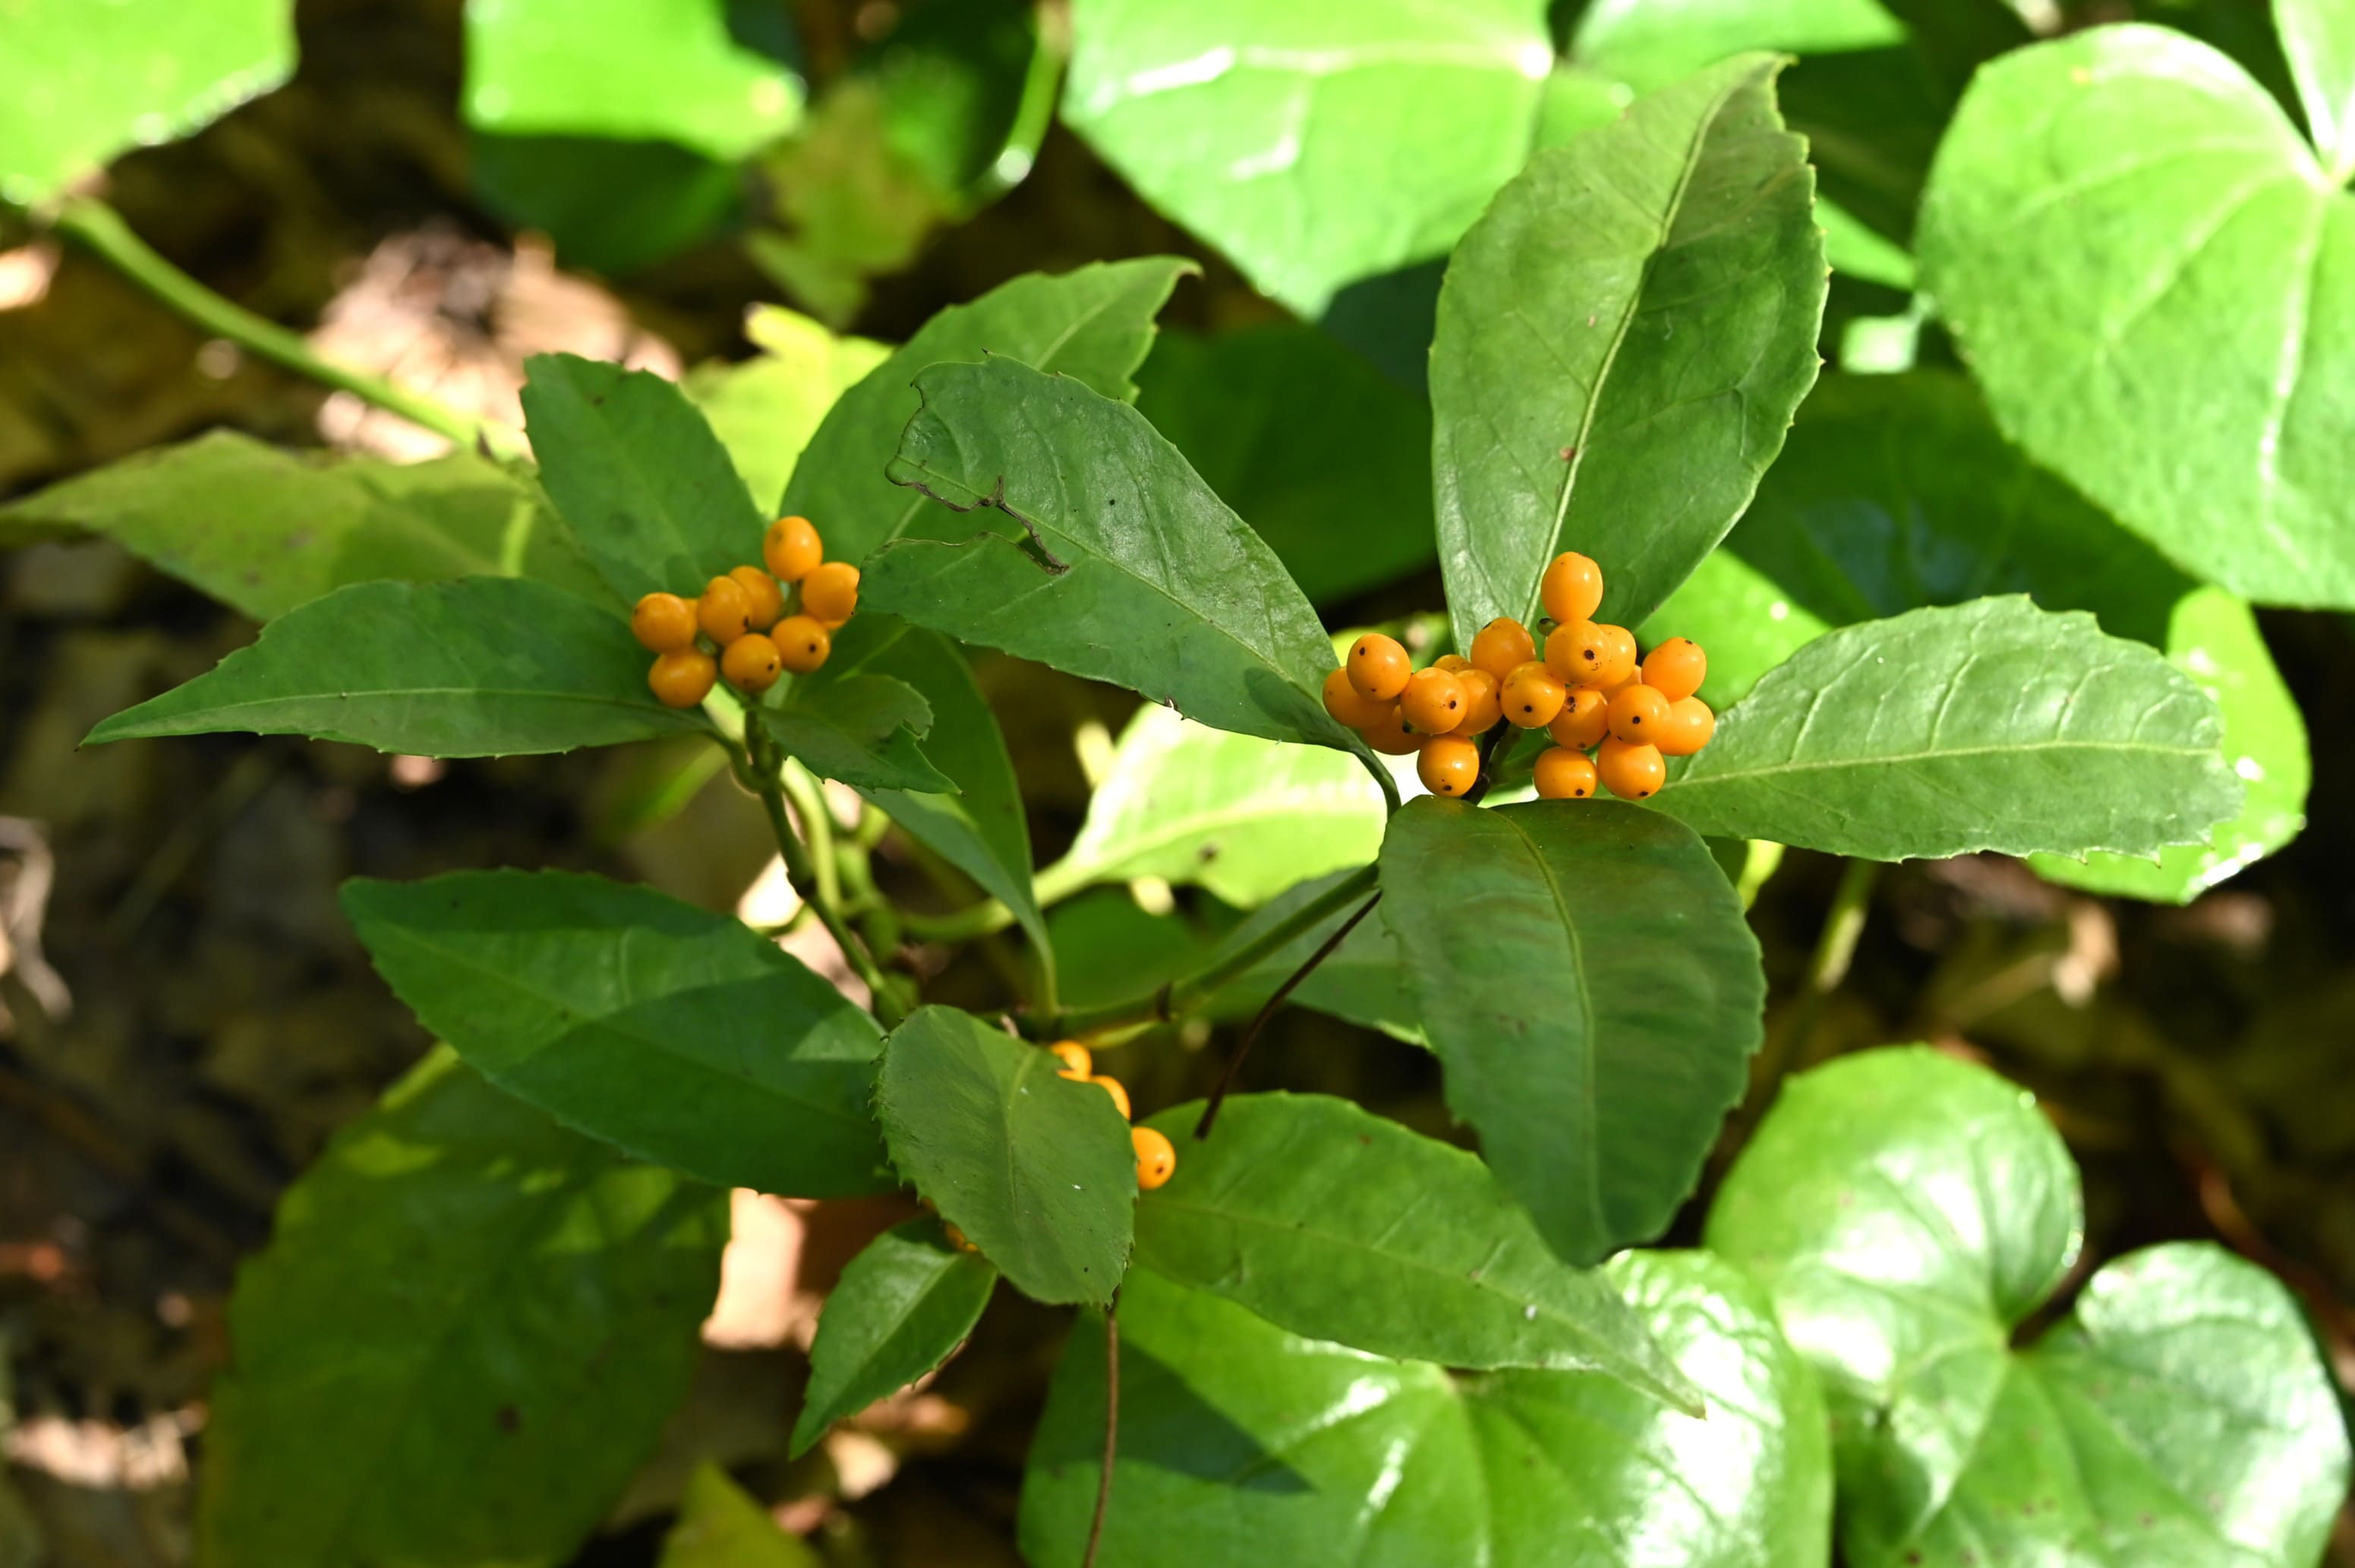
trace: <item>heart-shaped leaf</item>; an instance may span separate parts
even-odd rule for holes
[[[1621,121],[1537,154],[1457,246],[1442,289],[1431,366],[1441,563],[1460,641],[1497,615],[1535,621],[1540,576],[1553,554],[1575,547],[1603,562],[1607,586],[1602,614],[1630,625],[1649,613],[1725,535],[1778,450],[1793,412],[1814,382],[1827,276],[1803,140],[1783,129],[1773,94],[1778,58],[1742,55],[1639,101]]]
[[[1658,1234],[1693,1187],[1724,1115],[1741,1096],[1761,1033],[1764,985],[1758,948],[1732,889],[1698,835],[1644,808],[1614,801],[1540,802],[1486,810],[1426,797],[1393,814],[1380,856],[1381,915],[1396,938],[1430,1044],[1444,1063],[1447,1104],[1478,1131],[1486,1159],[1558,1254],[1582,1265]]]
[[[1866,1052],[1792,1080],[1727,1179],[1709,1221],[1710,1247],[1752,1271],[1770,1293],[1785,1334],[1824,1377],[1838,1467],[1843,1561],[1863,1568],[2019,1561],[2310,1566],[2319,1554],[2348,1482],[2349,1451],[2332,1388],[2294,1302],[2272,1277],[2204,1243],[2148,1247],[2106,1265],[2087,1283],[2073,1315],[2025,1350],[2012,1349],[2014,1330],[2060,1286],[2082,1244],[2083,1214],[2076,1172],[2065,1148],[2028,1097],[1985,1070],[1918,1048]]]
[[[811,1378],[792,1435],[791,1454],[798,1457],[833,1425],[936,1369],[970,1335],[996,1287],[998,1272],[984,1256],[951,1246],[936,1221],[923,1219],[908,1223],[872,1240],[846,1267],[826,1304],[811,1350]]]
[[[784,705],[753,710],[761,727],[786,752],[820,777],[867,789],[954,794],[958,785],[932,765],[916,743],[932,726],[932,711],[925,698],[909,683],[887,674],[845,673],[823,682],[795,682]]]
[[[468,577],[441,583],[365,582],[299,606],[265,626],[257,642],[229,654],[215,670],[98,725],[85,742],[220,732],[303,735],[372,747],[380,751],[451,758],[555,752],[709,728],[699,709],[676,710],[657,704],[646,686],[647,656],[614,613],[549,584],[523,578]]]
[[[870,556],[861,588],[864,602],[967,641],[995,647],[1078,674],[1117,683],[1212,726],[1278,740],[1305,740],[1364,752],[1364,744],[1329,717],[1316,694],[1335,658],[1316,616],[1268,546],[1222,503],[1136,410],[1079,384],[1002,359],[982,365],[937,365],[918,379],[924,406],[907,428],[889,475],[962,513],[985,508],[999,516],[962,525],[1004,527],[955,544],[906,537]]]
[[[699,909],[652,890],[574,874],[502,871],[456,873],[409,884],[357,879],[345,885],[342,905],[381,975],[422,1022],[500,1087],[631,1153],[720,1184],[813,1199],[889,1191],[894,1186],[869,1105],[881,1036],[872,1019],[790,956],[733,918]]]
[[[2214,703],[2152,648],[2104,634],[2090,614],[2043,612],[2024,596],[1997,596],[1842,628],[1810,642],[1724,715],[1708,748],[1688,760],[1656,800],[1658,807],[1711,836],[1763,839],[1871,860],[1941,857],[1976,851],[2152,853],[2169,844],[2198,842],[2241,805],[2241,788],[2219,751],[2222,723]]]
[[[2355,423],[2355,208],[2275,101],[2227,57],[2181,33],[2149,26],[2101,26],[2016,52],[1988,65],[1966,94],[1931,172],[1919,238],[1925,286],[1955,332],[2005,432],[2190,570],[2258,602],[2355,606],[2355,503],[2341,475]]]
[[[1700,1397],[1664,1360],[1614,1287],[1599,1272],[1564,1265],[1476,1157],[1327,1096],[1262,1095],[1228,1098],[1208,1140],[1188,1137],[1203,1110],[1199,1101],[1152,1118],[1179,1150],[1176,1174],[1164,1187],[1139,1199],[1135,1263],[1178,1284],[1219,1294],[1291,1332],[1388,1356],[1470,1369],[1524,1367],[1599,1371],[1698,1415]]]
[[[2316,146],[2319,147],[2333,183],[2341,185],[2355,173],[2355,16],[2331,0],[2276,0],[2273,9],[2282,43]]]
[[[1019,1290],[1041,1302],[1103,1304],[1119,1284],[1131,1250],[1135,1162],[1125,1125],[1104,1089],[1058,1076],[1059,1060],[955,1009],[930,1005],[917,1010],[887,1039],[876,1104],[892,1160],[902,1177],[967,1235]]]
[[[1122,1293],[1118,1455],[1100,1561],[1139,1568],[1253,1562],[1319,1568],[1478,1563],[1506,1568],[1655,1560],[1692,1568],[1822,1568],[1829,1550],[1830,1468],[1820,1396],[1804,1365],[1776,1333],[1764,1296],[1722,1261],[1690,1252],[1622,1255],[1606,1271],[1675,1364],[1705,1395],[1709,1416],[1696,1420],[1597,1372],[1514,1371],[1459,1378],[1434,1363],[1392,1361],[1290,1335],[1232,1304],[1137,1269]],[[1102,1330],[1083,1320],[1058,1372],[1026,1471],[1019,1532],[1025,1558],[1040,1568],[1071,1568],[1081,1561],[1097,1488],[1105,1407]]]

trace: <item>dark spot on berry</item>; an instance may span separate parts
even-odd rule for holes
[[[503,1404],[496,1413],[495,1421],[501,1433],[511,1435],[518,1431],[520,1426],[520,1414],[513,1404]]]

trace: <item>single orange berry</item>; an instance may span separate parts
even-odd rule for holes
[[[1688,696],[1673,702],[1653,741],[1665,756],[1689,756],[1702,749],[1713,736],[1716,719],[1713,711],[1698,696]]]
[[[1566,702],[1567,689],[1541,661],[1530,660],[1517,667],[1503,682],[1500,697],[1504,717],[1520,728],[1535,728],[1550,724]]]
[[[860,577],[859,568],[847,562],[826,562],[809,572],[801,583],[801,610],[833,630],[846,622],[856,610]]]
[[[648,675],[649,687],[659,702],[675,708],[689,708],[700,704],[710,691],[717,675],[717,663],[709,655],[692,646],[662,653],[654,662]]]
[[[1049,1052],[1063,1064],[1063,1071],[1085,1078],[1092,1073],[1092,1054],[1086,1046],[1075,1041],[1065,1040],[1055,1043],[1048,1047]]]
[[[1455,653],[1442,654],[1433,662],[1433,667],[1458,673],[1475,667],[1468,659]]]
[[[769,635],[778,652],[784,668],[795,673],[808,673],[819,668],[826,662],[831,651],[831,635],[825,626],[807,615],[794,615],[779,621]]]
[[[1558,555],[1545,570],[1540,581],[1540,598],[1548,615],[1561,624],[1589,620],[1600,605],[1604,592],[1603,576],[1597,563],[1582,554],[1570,552]]]
[[[697,632],[697,611],[694,603],[677,595],[659,591],[643,595],[633,609],[631,623],[633,635],[647,650],[660,654],[692,647]]]
[[[1422,749],[1418,762],[1418,776],[1427,789],[1436,796],[1461,797],[1472,788],[1479,776],[1479,750],[1472,740],[1450,735],[1433,737]]]
[[[1665,781],[1665,763],[1658,749],[1650,744],[1629,744],[1614,736],[1603,741],[1595,761],[1601,781],[1614,795],[1629,800],[1640,800],[1657,792]]]
[[[1592,683],[1606,693],[1613,692],[1636,676],[1638,667],[1636,644],[1633,634],[1625,628],[1608,623],[1596,623],[1596,630],[1603,639],[1603,655]]]
[[[1176,1166],[1176,1151],[1169,1139],[1156,1128],[1145,1127],[1132,1128],[1132,1141],[1136,1161],[1136,1183],[1141,1192],[1156,1190],[1171,1179]]]
[[[1359,733],[1375,751],[1387,755],[1406,755],[1418,752],[1429,737],[1406,726],[1403,714],[1397,704],[1390,704],[1387,715],[1380,723],[1360,729]]]
[[[1404,649],[1395,639],[1375,631],[1361,636],[1352,646],[1345,664],[1352,686],[1363,696],[1381,703],[1400,698],[1413,670]]]
[[[1430,735],[1445,735],[1458,727],[1469,712],[1465,692],[1458,676],[1447,671],[1429,668],[1412,673],[1401,697],[1401,710],[1407,722],[1418,730]]]
[[[1632,683],[1622,687],[1609,698],[1607,710],[1611,733],[1619,739],[1634,744],[1650,743],[1668,717],[1670,703],[1660,692],[1642,683]]]
[[[1124,1087],[1117,1079],[1105,1075],[1093,1075],[1087,1077],[1084,1081],[1101,1087],[1110,1096],[1122,1117],[1125,1119],[1131,1116],[1131,1105],[1129,1097]]]
[[[729,643],[720,659],[721,673],[731,684],[749,694],[762,693],[775,683],[782,673],[782,659],[776,645],[770,638],[759,632],[749,632]]]
[[[1693,695],[1706,678],[1707,662],[1705,653],[1698,643],[1688,638],[1672,638],[1655,648],[1643,662],[1642,676],[1645,684],[1658,690],[1672,703]]]
[[[1584,687],[1593,686],[1606,660],[1609,641],[1593,621],[1580,620],[1561,624],[1549,634],[1543,655],[1548,667],[1567,684]]]
[[[1563,707],[1548,727],[1549,735],[1559,747],[1582,751],[1595,747],[1608,732],[1608,700],[1602,692],[1587,687],[1573,687],[1568,692]]]
[[[783,591],[775,578],[759,567],[744,565],[734,568],[727,575],[746,591],[749,608],[748,628],[754,631],[767,631],[783,613],[784,601]]]
[[[1396,704],[1369,698],[1359,693],[1350,680],[1347,669],[1336,668],[1324,679],[1323,698],[1325,708],[1337,721],[1350,728],[1363,730],[1385,724],[1390,718]]]
[[[1535,642],[1523,624],[1508,618],[1499,618],[1490,622],[1476,635],[1470,649],[1471,662],[1498,681],[1500,687],[1516,668],[1535,657]]]
[[[1466,695],[1466,715],[1453,733],[1462,736],[1471,736],[1484,733],[1498,722],[1502,715],[1498,681],[1485,671],[1468,667],[1456,675]]]
[[[1582,751],[1557,746],[1541,753],[1535,763],[1534,783],[1540,799],[1585,799],[1593,797],[1599,780],[1595,765]]]
[[[785,583],[798,582],[819,566],[823,558],[823,543],[817,531],[807,518],[795,515],[780,518],[771,524],[763,538],[763,559],[771,573]]]
[[[723,576],[711,577],[696,603],[699,630],[716,644],[724,647],[749,631],[752,604],[744,588],[732,577]]]

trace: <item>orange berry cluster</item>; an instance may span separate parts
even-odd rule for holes
[[[1165,1184],[1174,1173],[1176,1159],[1175,1148],[1164,1134],[1151,1128],[1132,1128],[1132,1143],[1135,1157],[1137,1186],[1144,1191],[1152,1191]],[[1124,1086],[1112,1076],[1093,1075],[1092,1053],[1079,1042],[1065,1040],[1051,1045],[1047,1049],[1063,1064],[1058,1076],[1097,1085],[1105,1090],[1124,1119],[1131,1116],[1131,1102]]]
[[[1468,659],[1451,654],[1417,672],[1397,641],[1377,632],[1361,637],[1323,684],[1327,711],[1385,754],[1418,753],[1418,775],[1434,795],[1463,796],[1478,779],[1481,758],[1474,738],[1503,719],[1522,729],[1544,728],[1554,742],[1535,762],[1536,792],[1545,799],[1590,799],[1600,785],[1625,800],[1646,799],[1665,782],[1665,757],[1697,753],[1714,734],[1715,715],[1694,694],[1706,674],[1706,655],[1691,639],[1671,638],[1640,661],[1634,635],[1623,627],[1592,620],[1604,592],[1600,567],[1584,555],[1565,552],[1547,566],[1540,593],[1550,620],[1541,657],[1531,631],[1509,617],[1493,620],[1475,636]]]
[[[648,684],[659,701],[672,707],[687,708],[703,702],[719,676],[750,695],[768,690],[784,672],[805,674],[821,667],[831,653],[831,636],[855,612],[860,573],[854,565],[824,561],[821,536],[806,517],[786,516],[769,526],[762,545],[766,569],[747,564],[710,579],[694,599],[659,591],[643,596],[632,611],[632,630],[639,643],[656,655],[648,673]],[[789,588],[798,602],[788,606]]]

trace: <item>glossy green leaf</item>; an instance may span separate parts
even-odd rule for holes
[[[1431,419],[1427,407],[1323,332],[1302,324],[1252,328],[1207,337],[1178,332],[1164,333],[1140,375],[1139,408],[1202,479],[1267,541],[1308,599],[1322,604],[1390,583],[1433,560],[1435,545],[1430,504]]]
[[[590,598],[604,598],[606,588],[536,487],[470,452],[405,466],[367,457],[325,457],[282,450],[234,431],[218,429],[183,444],[156,448],[51,486],[0,509],[0,546],[88,533],[106,535],[148,563],[257,620],[266,620],[349,583],[379,579],[433,580],[473,575],[533,577]]]
[[[1743,55],[1639,101],[1621,121],[1537,154],[1455,249],[1441,294],[1431,374],[1441,563],[1461,641],[1497,615],[1535,621],[1541,570],[1559,550],[1578,548],[1605,563],[1604,618],[1631,625],[1646,615],[1708,555],[1742,511],[1814,377],[1827,279],[1804,141],[1784,130],[1774,104],[1775,58]]]
[[[1395,939],[1382,917],[1369,914],[1290,994],[1288,1001],[1415,1044],[1424,1044],[1417,1008]],[[1287,943],[1219,993],[1211,1004],[1218,1015],[1247,1020],[1350,916],[1346,908]],[[1272,899],[1228,934],[1213,954],[1200,960],[1204,968],[1250,945],[1351,873],[1344,870],[1303,883]]]
[[[1604,1275],[1561,1263],[1478,1158],[1330,1097],[1274,1094],[1228,1098],[1207,1141],[1190,1137],[1204,1107],[1197,1101],[1151,1118],[1179,1150],[1176,1174],[1164,1187],[1139,1198],[1135,1263],[1173,1282],[1226,1297],[1288,1331],[1387,1356],[1477,1370],[1519,1367],[1599,1371],[1698,1415],[1700,1396],[1668,1365]]]
[[[937,514],[918,495],[890,487],[882,478],[920,402],[913,385],[919,372],[935,364],[1005,357],[1073,379],[1109,397],[1129,399],[1136,394],[1130,378],[1153,344],[1155,318],[1179,278],[1196,270],[1192,263],[1178,258],[1151,257],[1085,266],[1060,276],[1028,273],[968,303],[936,313],[911,339],[841,396],[807,444],[785,490],[782,510],[811,517],[827,542],[829,557],[862,563],[874,549],[907,532],[924,536],[954,520]]]
[[[623,1157],[489,1086],[443,1051],[394,1086],[377,1110],[344,1130],[282,1199],[271,1246],[242,1266],[228,1316],[233,1359],[212,1390],[196,1534],[202,1561],[369,1568],[387,1563],[556,1564],[566,1561],[605,1513],[687,1389],[729,1228],[725,1193]]]
[[[647,656],[615,613],[549,585],[525,578],[466,577],[442,583],[368,582],[352,585],[288,612],[265,626],[257,643],[232,652],[211,672],[98,725],[85,743],[200,733],[298,734],[400,753],[464,757],[555,752],[706,728],[700,711],[667,709],[646,688]]]
[[[783,15],[711,0],[468,0],[466,14],[463,107],[466,122],[478,130],[513,136],[548,135],[675,143],[719,161],[738,160],[793,127],[803,105],[802,79],[789,63],[794,44]]]
[[[645,888],[575,874],[501,871],[455,873],[409,884],[357,879],[344,885],[342,906],[379,972],[421,1022],[499,1087],[632,1154],[714,1182],[797,1197],[833,1197],[893,1188],[869,1103],[881,1036],[873,1021],[797,960],[738,921]]]
[[[39,204],[125,151],[186,136],[248,100],[275,89],[292,74],[297,57],[291,0],[112,0],[106,4],[22,4],[0,11],[0,58],[7,61],[12,88],[0,101],[0,200],[25,207]]]
[[[1039,1302],[1103,1304],[1119,1284],[1131,1247],[1135,1162],[1126,1127],[1103,1089],[1058,1076],[1058,1059],[955,1009],[929,1005],[912,1013],[887,1040],[876,1101],[890,1155],[901,1176],[968,1236],[1015,1287]]]
[[[1282,745],[1189,722],[1167,709],[1146,706],[1128,725],[1090,802],[1085,821],[1065,856],[1039,875],[1050,898],[1092,882],[1155,876],[1174,884],[1199,884],[1238,908],[1253,908],[1302,880],[1371,861],[1381,841],[1386,812],[1381,790],[1352,758],[1321,748]]]
[[[1039,16],[1028,0],[925,0],[902,11],[895,26],[852,62],[852,74],[873,83],[884,104],[887,142],[936,188],[955,197],[959,207],[999,195],[1026,177],[1052,105],[1056,61],[1040,59]]]
[[[657,1568],[824,1568],[823,1561],[803,1540],[782,1530],[767,1511],[714,1463],[706,1460],[689,1475],[677,1520],[666,1537]]]
[[[789,481],[796,461],[837,399],[890,355],[889,346],[866,338],[836,334],[814,319],[776,305],[755,305],[747,314],[745,331],[759,351],[741,363],[710,362],[690,371],[681,384],[730,455],[757,505],[771,509]]]
[[[932,765],[917,744],[933,722],[931,705],[914,687],[888,674],[850,673],[823,683],[795,682],[784,706],[755,709],[759,724],[780,747],[818,776],[866,789],[955,793],[957,784]]]
[[[2274,14],[2313,143],[2319,149],[2334,184],[2342,185],[2355,171],[2355,16],[2329,0],[2275,0]]]
[[[521,397],[544,485],[592,561],[624,602],[656,589],[692,596],[712,577],[759,559],[765,521],[708,422],[676,385],[654,374],[568,355],[532,356]]]
[[[1861,1568],[2017,1561],[2308,1566],[2318,1557],[2348,1482],[2349,1452],[2333,1390],[2295,1302],[2273,1277],[2206,1244],[2174,1244],[2129,1254],[2093,1274],[2070,1317],[2024,1349],[2012,1348],[2017,1329],[2067,1277],[2083,1237],[2078,1177],[2065,1149],[2027,1095],[1977,1066],[1917,1048],[1865,1052],[1790,1081],[1721,1189],[1709,1224],[1709,1245],[1764,1284],[1790,1341],[1823,1375],[1838,1465],[1843,1561]]]
[[[1707,1398],[1708,1419],[1698,1421],[1599,1373],[1520,1370],[1457,1378],[1437,1364],[1393,1361],[1294,1336],[1209,1293],[1186,1290],[1140,1268],[1122,1292],[1119,1452],[1100,1561],[1136,1568],[1261,1563],[1300,1568],[1418,1568],[1470,1562],[1508,1568],[1656,1561],[1686,1568],[1821,1568],[1829,1554],[1830,1469],[1821,1398],[1805,1365],[1780,1339],[1763,1295],[1723,1262],[1693,1252],[1626,1254],[1606,1270],[1670,1359]],[[1105,1417],[1102,1330],[1083,1318],[1057,1374],[1025,1474],[1019,1540],[1036,1568],[1072,1568],[1081,1561],[1093,1505]]]
[[[1583,1265],[1659,1234],[1691,1191],[1725,1114],[1741,1097],[1760,1036],[1764,987],[1758,949],[1733,891],[1699,836],[1657,814],[1622,801],[1540,802],[1484,810],[1427,797],[1394,814],[1380,856],[1381,916],[1396,938],[1429,1041],[1444,1064],[1447,1105],[1478,1131],[1486,1159],[1558,1254]]]
[[[2006,433],[2190,571],[2258,602],[2355,607],[2355,504],[2341,474],[2355,423],[2355,209],[2274,101],[2226,57],[2179,33],[2149,26],[2097,27],[2004,57],[1978,76],[1942,146],[1925,197],[1919,244],[1925,286],[1953,327]]]
[[[996,516],[954,524],[964,543],[904,537],[868,559],[861,601],[958,638],[1127,687],[1209,726],[1250,735],[1365,749],[1326,714],[1316,692],[1335,656],[1314,611],[1268,546],[1231,512],[1134,408],[1098,395],[1077,381],[996,359],[981,366],[937,365],[918,380],[924,405],[903,436],[889,476],[960,513],[985,508]]]
[[[908,1223],[874,1239],[847,1266],[826,1302],[811,1351],[812,1374],[792,1436],[792,1453],[796,1457],[820,1439],[833,1423],[854,1414],[934,1370],[971,1334],[996,1287],[998,1272],[985,1257],[953,1247],[937,1222],[928,1218]]]
[[[1072,59],[1062,108],[1067,122],[1152,205],[1219,247],[1253,284],[1308,318],[1322,315],[1338,290],[1443,254],[1528,155],[1554,59],[1543,0],[1465,0],[1439,7],[1412,0],[1305,0],[1274,8],[1241,0],[1081,0],[1072,6]]]
[[[1905,42],[1909,33],[1897,15],[1875,0],[1602,0],[1582,9],[1571,42],[1572,54],[1591,68],[1611,73],[1649,93],[1746,51],[1774,50],[1805,57],[1872,50]]]

